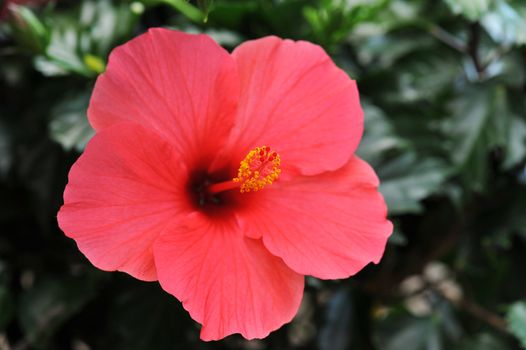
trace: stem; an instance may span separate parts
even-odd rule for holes
[[[506,320],[499,315],[480,305],[475,302],[464,297],[459,300],[456,300],[449,297],[439,289],[437,285],[445,279],[444,279],[436,283],[426,283],[423,287],[416,290],[407,295],[406,297],[414,296],[422,293],[426,291],[431,291],[438,294],[441,297],[449,302],[456,307],[463,310],[471,316],[501,332],[508,334]]]
[[[459,52],[464,53],[466,52],[466,46],[463,42],[453,35],[447,31],[437,25],[433,25],[429,27],[429,32],[436,38],[445,44]]]
[[[506,320],[497,314],[496,314],[474,302],[466,299],[462,299],[457,302],[453,302],[454,305],[456,305],[474,317],[481,321],[506,334],[510,334],[507,329],[507,325]]]
[[[480,60],[479,55],[480,30],[480,26],[478,22],[470,23],[469,31],[470,29],[470,35],[467,48],[476,70],[481,79],[484,73],[484,68]]]
[[[242,187],[240,186],[242,185],[238,182],[234,182],[233,180],[228,180],[230,181],[226,181],[210,185],[208,188],[208,193],[213,194],[211,195],[215,194],[229,190],[230,190]]]

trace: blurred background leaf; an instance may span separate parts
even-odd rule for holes
[[[16,6],[0,8],[0,349],[5,342],[13,349],[260,349],[515,350],[525,348],[525,310],[526,280],[521,278],[526,261],[526,3],[522,0],[104,0],[18,1]],[[327,282],[308,277],[304,301],[296,319],[265,339],[247,341],[236,335],[212,344],[199,341],[199,328],[178,302],[155,283],[143,283],[123,274],[98,272],[57,228],[56,217],[70,166],[76,160],[93,133],[85,115],[96,76],[104,72],[110,51],[149,28],[158,26],[207,34],[230,51],[245,40],[271,35],[311,41],[324,47],[339,67],[358,82],[365,119],[365,132],[357,154],[374,166],[395,228],[380,265],[371,265],[351,279]],[[409,294],[404,287],[415,283]]]
[[[90,95],[89,91],[81,91],[80,93],[74,94],[69,93],[61,102],[55,105],[51,111],[51,120],[49,124],[50,137],[55,141],[59,143],[67,150],[75,149],[79,151],[83,150],[89,140],[93,136],[94,132],[88,122],[86,113]]]
[[[495,42],[504,45],[521,45],[526,44],[526,3],[519,1],[515,1],[511,4],[504,0],[493,0],[492,11],[487,12],[483,17],[481,23]]]
[[[453,13],[460,14],[464,16],[471,21],[475,21],[480,19],[488,10],[493,0],[444,0],[448,6],[449,6]]]
[[[509,329],[512,334],[516,336],[521,343],[522,347],[526,349],[526,302],[516,302],[510,306],[510,308],[507,313],[507,317]]]

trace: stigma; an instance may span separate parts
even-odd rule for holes
[[[277,180],[281,172],[280,163],[280,157],[278,153],[272,150],[267,146],[253,148],[240,163],[237,176],[232,180],[240,185],[240,193],[258,191]]]

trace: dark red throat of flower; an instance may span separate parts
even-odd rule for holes
[[[229,181],[213,184],[208,187],[208,192],[212,195],[229,190],[238,189],[241,193],[258,191],[263,189],[267,185],[269,185],[276,181],[281,172],[280,163],[280,155],[267,146],[260,146],[250,151],[247,155],[240,163],[237,176]]]

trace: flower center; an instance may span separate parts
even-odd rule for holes
[[[258,191],[277,180],[281,172],[280,163],[280,155],[267,146],[260,146],[250,151],[247,155],[240,163],[237,176],[230,181],[214,184],[208,188],[209,193],[213,194],[232,189],[239,188],[241,193]]]

